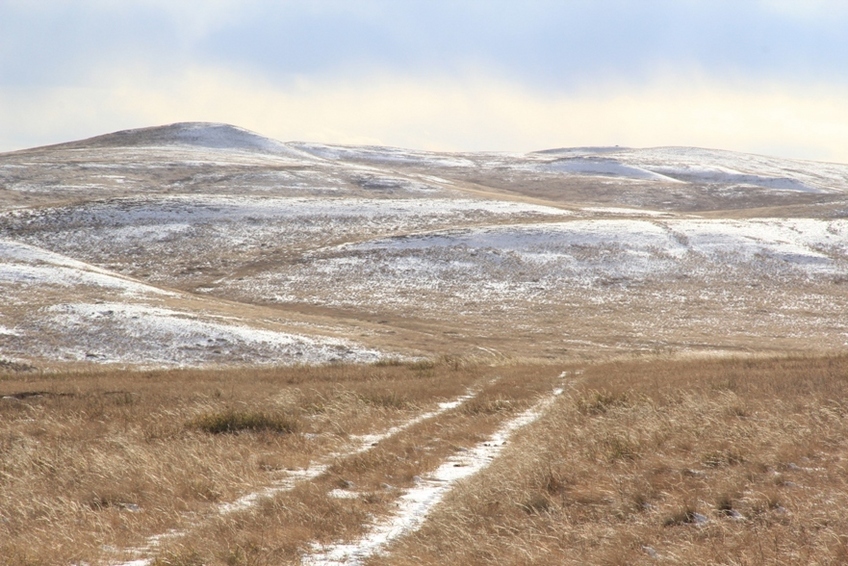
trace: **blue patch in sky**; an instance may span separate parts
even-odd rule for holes
[[[249,2],[199,35],[192,32],[192,11],[172,12],[151,3],[43,2],[32,4],[14,2],[0,8],[0,84],[72,84],[90,72],[128,62],[141,62],[165,70],[196,63],[251,69],[272,80],[287,81],[299,76],[355,76],[368,72],[457,76],[477,72],[557,90],[572,88],[588,82],[612,80],[639,81],[660,73],[704,72],[709,75],[752,76],[772,80],[848,82],[848,19],[846,10],[822,11],[818,17],[803,18],[769,9],[767,3],[751,1],[531,1],[527,2],[406,0],[359,2]]]

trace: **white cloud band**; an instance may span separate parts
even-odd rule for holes
[[[195,67],[176,76],[162,76],[139,68],[105,73],[86,87],[0,91],[0,150],[21,149],[20,139],[31,145],[64,141],[124,128],[194,120],[233,123],[281,140],[303,140],[333,143],[375,143],[429,149],[526,151],[550,147],[584,145],[624,145],[638,147],[662,145],[691,145],[813,159],[848,162],[848,112],[846,87],[733,82],[694,76],[665,76],[641,85],[610,83],[570,93],[554,93],[484,77],[466,79],[422,77],[365,76],[358,80],[302,80],[283,86],[249,74],[213,68]]]

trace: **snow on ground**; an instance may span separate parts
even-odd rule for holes
[[[84,285],[114,289],[120,291],[126,295],[167,295],[172,294],[152,286],[141,283],[86,263],[34,246],[13,241],[0,239],[0,289],[6,287],[11,294],[11,287],[42,287],[46,285],[69,287]]]
[[[582,207],[581,211],[599,215],[618,216],[627,216],[660,217],[669,217],[672,215],[666,212],[633,208],[621,207]]]
[[[523,170],[653,181],[722,185],[729,187],[757,187],[770,190],[815,193],[848,192],[848,165],[810,162],[775,158],[727,151],[682,147],[663,147],[646,149],[612,148],[573,148],[529,153],[523,161],[514,161],[514,167]]]
[[[397,164],[452,168],[459,167],[476,167],[476,162],[459,154],[429,152],[379,146],[341,146],[310,143],[289,143],[288,146],[322,158],[335,160],[367,161]]]
[[[5,223],[7,233],[22,240],[117,269],[147,273],[148,280],[174,283],[197,267],[229,272],[241,262],[262,262],[271,250],[306,250],[347,240],[358,241],[365,237],[438,229],[456,225],[478,225],[482,223],[568,217],[571,213],[556,208],[517,202],[438,198],[414,199],[319,198],[196,195],[159,198],[118,199],[79,206],[23,213],[19,211],[0,218],[0,231]]]
[[[815,278],[840,276],[848,271],[848,220],[779,219],[742,220],[674,219],[651,220],[615,218],[473,228],[378,239],[362,243],[327,248],[309,255],[310,261],[287,270],[284,274],[268,272],[232,284],[246,292],[288,298],[299,295],[304,300],[351,306],[365,304],[434,306],[425,297],[440,295],[444,304],[468,301],[508,306],[517,301],[556,301],[580,288],[591,289],[599,299],[613,292],[608,283],[672,282],[683,277],[698,277],[702,282],[736,280],[751,281],[771,277]],[[343,296],[328,291],[342,286],[347,290]]]
[[[231,149],[251,151],[259,151],[271,153],[292,153],[291,149],[281,142],[261,136],[253,132],[239,127],[217,123],[181,123],[162,128],[158,128],[161,132],[160,140],[171,140],[175,143],[182,143],[195,146],[218,149]],[[299,154],[300,158],[306,154]]]
[[[380,199],[331,197],[291,198],[199,194],[159,197],[154,199],[132,198],[102,202],[85,206],[34,212],[25,216],[18,210],[16,218],[24,218],[29,226],[43,218],[49,222],[88,226],[92,225],[107,226],[140,225],[167,226],[174,224],[182,226],[213,222],[241,222],[249,220],[296,219],[307,217],[328,218],[363,218],[410,217],[410,221],[416,221],[425,216],[469,214],[508,215],[518,214],[545,215],[563,215],[568,213],[560,209],[541,205],[507,201],[435,198],[427,199]]]
[[[47,359],[104,363],[173,366],[252,363],[269,364],[322,363],[341,361],[370,362],[379,359],[380,352],[343,340],[321,336],[306,336],[251,326],[243,321],[212,316],[203,312],[180,311],[148,304],[142,301],[161,301],[179,297],[178,293],[160,289],[38,247],[0,239],[0,293],[5,307],[3,315],[15,325],[15,331],[0,327],[3,354],[39,356]]]
[[[344,451],[331,454],[321,462],[317,462],[302,470],[287,470],[288,477],[274,485],[260,491],[247,494],[233,502],[222,504],[219,508],[220,514],[227,514],[248,509],[254,506],[261,500],[281,492],[290,490],[298,483],[312,479],[320,475],[329,467],[329,463],[341,458],[345,458],[366,452],[378,443],[390,438],[415,425],[429,419],[437,417],[459,406],[476,396],[477,391],[472,391],[450,401],[439,403],[436,410],[423,413],[398,425],[392,427],[380,433],[361,435],[351,435],[349,441],[349,448]]]
[[[716,183],[730,185],[755,186],[773,190],[823,193],[848,190],[848,165],[819,163],[782,159],[725,151],[694,148],[669,147],[629,151],[620,153],[623,162],[683,181],[699,183]]]
[[[93,304],[61,304],[44,309],[45,325],[64,330],[65,336],[62,342],[50,346],[60,358],[103,363],[134,363],[169,366],[196,365],[213,362],[226,364],[241,363],[279,364],[344,362],[373,362],[380,358],[379,352],[357,346],[347,341],[328,337],[310,337],[271,330],[250,327],[232,320],[228,321],[170,309],[122,302]]]
[[[677,183],[678,180],[644,169],[623,164],[615,160],[593,157],[572,157],[574,158],[562,159],[547,163],[541,167],[542,170],[587,175],[595,175]]]
[[[216,298],[257,303],[277,302],[348,308],[361,312],[405,316],[452,315],[450,322],[471,312],[481,326],[503,326],[505,316],[531,312],[521,324],[555,327],[555,316],[538,314],[566,304],[575,311],[615,303],[625,310],[638,287],[664,289],[664,295],[718,298],[714,290],[761,288],[779,303],[801,304],[812,280],[838,305],[848,273],[846,220],[724,219],[685,217],[668,211],[755,208],[836,218],[841,212],[848,187],[848,166],[788,160],[696,148],[567,148],[526,154],[430,152],[381,147],[350,147],[278,142],[235,127],[218,124],[178,124],[157,128],[121,132],[57,147],[0,155],[0,184],[11,202],[0,213],[0,290],[13,316],[1,320],[22,336],[1,335],[6,344],[34,336],[30,321],[59,337],[59,329],[46,323],[60,311],[38,310],[45,305],[111,303],[144,296],[149,308],[165,297],[154,285],[204,294],[211,305]],[[512,198],[552,199],[579,212],[498,199],[499,190]],[[669,319],[701,320],[684,300]],[[290,346],[261,346],[263,360]],[[253,349],[258,342],[233,335],[234,340]],[[790,321],[767,316],[792,333]],[[202,359],[181,351],[179,360]],[[218,360],[212,347],[206,359]]]
[[[67,147],[101,148],[108,147],[154,147],[187,146],[209,150],[225,150],[229,152],[253,152],[292,156],[312,161],[316,159],[308,154],[289,147],[283,143],[240,127],[222,123],[202,122],[181,122],[167,125],[120,131],[58,146]]]
[[[449,176],[451,170],[534,172],[654,181],[679,184],[688,181],[665,174],[653,163],[663,155],[675,157],[674,163],[684,167],[691,162],[705,162],[709,165],[703,169],[704,173],[712,173],[704,180],[739,183],[738,179],[721,177],[718,173],[745,175],[728,167],[735,165],[744,169],[750,165],[754,156],[739,153],[702,150],[695,148],[664,148],[644,150],[614,147],[586,147],[553,149],[524,154],[501,152],[455,153],[443,152],[432,152],[380,146],[340,146],[310,143],[290,143],[286,145],[312,155],[334,161],[388,167],[394,166],[419,168],[444,169]],[[761,178],[750,172],[748,182],[771,181],[769,174],[775,172],[775,166],[760,166],[757,171],[766,171]],[[793,191],[804,184],[788,185]],[[819,165],[807,163],[805,169],[810,169]],[[673,167],[668,171],[679,171]]]
[[[607,250],[610,256],[620,256],[619,266],[625,270],[649,273],[656,271],[657,264],[649,262],[651,258],[680,258],[688,254],[710,258],[734,256],[740,261],[775,259],[810,273],[831,272],[836,269],[835,262],[848,254],[848,220],[787,219],[725,220],[691,219],[669,219],[660,221],[633,219],[598,219],[514,226],[498,226],[384,239],[342,247],[351,251],[383,251],[388,253],[415,250],[463,249],[503,254],[516,254],[523,259],[540,263],[580,261],[580,250]]]
[[[351,543],[340,543],[329,545],[315,545],[314,553],[304,556],[302,564],[312,566],[349,566],[361,564],[370,557],[381,552],[390,543],[400,537],[418,530],[430,513],[456,483],[477,473],[490,464],[500,453],[513,433],[538,419],[563,390],[557,389],[551,397],[545,399],[505,424],[488,439],[469,450],[461,452],[449,458],[436,470],[419,481],[418,485],[401,496],[396,514],[386,521],[375,525],[363,538]]]

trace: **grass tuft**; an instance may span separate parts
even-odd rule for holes
[[[705,522],[705,517],[699,513],[697,511],[695,507],[691,505],[686,505],[681,508],[668,517],[666,519],[663,524],[667,527],[700,524]]]
[[[379,359],[371,364],[375,367],[398,367],[404,365],[404,361],[396,357],[384,357]]]
[[[158,557],[152,561],[151,566],[205,566],[209,563],[201,554],[194,550],[184,550],[186,551],[166,553],[166,555]]]
[[[212,434],[233,434],[243,432],[269,432],[285,434],[297,432],[302,428],[298,419],[288,414],[249,410],[238,411],[233,409],[202,414],[189,421],[188,427]]]
[[[701,461],[704,466],[710,468],[719,468],[719,467],[736,465],[745,462],[743,457],[737,450],[720,450],[710,452],[704,455]]]
[[[580,412],[587,415],[602,415],[615,408],[628,406],[629,396],[627,392],[612,392],[605,390],[596,390],[579,399],[577,407]]]
[[[433,370],[436,366],[436,362],[432,360],[426,359],[408,363],[407,366],[410,370],[421,371]]]

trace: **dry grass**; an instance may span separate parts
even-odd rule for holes
[[[400,494],[458,450],[475,445],[550,390],[561,368],[515,364],[494,368],[445,362],[219,372],[199,371],[57,375],[5,375],[0,382],[0,492],[0,565],[100,563],[131,557],[108,547],[141,545],[147,536],[183,528],[186,536],[164,540],[153,559],[156,566],[232,566],[297,564],[314,543],[357,539],[376,520],[391,515]],[[540,420],[519,432],[498,460],[478,475],[457,485],[419,531],[401,539],[372,564],[839,564],[848,561],[848,400],[848,357],[743,360],[626,362],[593,366],[566,377],[566,391]],[[244,510],[222,515],[217,505],[265,487],[294,470],[322,461],[330,464],[323,473]],[[471,386],[480,392],[451,411],[408,427],[364,451],[342,457],[351,435],[380,432],[462,394]],[[352,497],[333,497],[339,489]]]
[[[493,372],[499,379],[487,383],[474,398],[436,418],[423,421],[381,442],[365,452],[338,459],[320,476],[264,501],[259,507],[230,517],[223,517],[164,547],[158,560],[160,566],[189,563],[196,559],[207,565],[244,566],[258,564],[298,564],[314,542],[328,543],[359,538],[373,522],[394,513],[398,496],[415,484],[417,477],[435,469],[450,455],[483,441],[505,420],[525,409],[542,394],[549,394],[557,373],[551,367],[513,366],[496,368]],[[343,491],[348,497],[333,497],[339,490]]]
[[[426,370],[405,365],[384,366],[337,366],[267,370],[122,372],[59,375],[7,374],[0,381],[0,565],[67,564],[116,556],[109,548],[142,545],[147,536],[190,525],[215,511],[217,505],[270,484],[289,468],[302,468],[332,452],[343,449],[350,435],[383,430],[462,393],[479,379],[480,371],[470,367],[458,372],[444,365]]]
[[[743,361],[625,363],[596,366],[573,378],[570,389],[544,418],[520,433],[519,440],[493,466],[455,490],[421,530],[398,543],[388,556],[373,559],[369,564],[842,564],[848,560],[848,428],[848,357]]]

